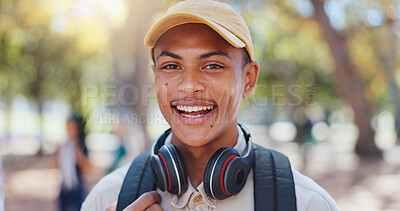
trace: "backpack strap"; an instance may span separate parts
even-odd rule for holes
[[[125,177],[118,197],[117,206],[117,211],[121,211],[133,202],[140,196],[144,193],[150,191],[155,190],[155,182],[152,173],[150,162],[150,151],[146,151],[138,156],[132,163]]]
[[[255,144],[254,145],[255,158],[254,169],[254,196],[255,210],[285,211],[296,211],[297,209],[296,205],[295,184],[294,184],[292,171],[289,160],[286,156],[276,151],[264,148]]]

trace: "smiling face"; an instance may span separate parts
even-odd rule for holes
[[[237,134],[236,130],[237,117],[242,98],[249,96],[258,77],[258,62],[251,62],[245,66],[243,62],[244,49],[236,48],[232,46],[208,26],[201,24],[184,24],[173,28],[164,33],[157,42],[154,48],[155,63],[153,67],[159,106],[163,115],[172,128],[174,136],[185,145],[193,147],[201,147],[220,139],[233,139],[235,144]]]

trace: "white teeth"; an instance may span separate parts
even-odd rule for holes
[[[206,114],[196,115],[195,116],[182,113],[181,115],[186,116],[184,117],[194,118],[198,118],[205,115]]]
[[[212,110],[214,106],[176,106],[177,110],[188,112],[194,112],[204,110]]]

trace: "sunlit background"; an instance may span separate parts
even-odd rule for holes
[[[314,179],[329,192],[343,210],[400,210],[400,88],[400,56],[398,52],[400,33],[400,0],[377,1],[371,0],[225,0],[242,14],[249,26],[254,44],[255,58],[261,63],[261,74],[255,92],[242,103],[239,120],[248,126],[256,143],[282,152],[289,156],[293,166]],[[21,210],[27,207],[33,210],[57,210],[57,200],[61,178],[59,171],[51,165],[58,146],[66,141],[65,122],[73,112],[81,113],[87,121],[86,138],[89,159],[95,168],[84,176],[87,191],[112,168],[128,163],[139,153],[149,148],[153,139],[168,127],[158,108],[155,94],[148,50],[143,44],[143,38],[151,23],[177,1],[161,0],[0,0],[0,150],[3,157],[3,185],[6,196],[5,210]],[[117,152],[122,146],[127,153],[116,164]]]

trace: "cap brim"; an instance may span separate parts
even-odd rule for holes
[[[177,26],[188,23],[202,23],[207,25],[215,31],[229,43],[233,46],[238,48],[242,48],[247,47],[245,43],[232,33],[216,23],[200,16],[186,13],[177,13],[165,16],[159,20],[150,29],[146,35],[145,40],[145,45],[151,49],[153,48],[160,36],[170,29]]]

